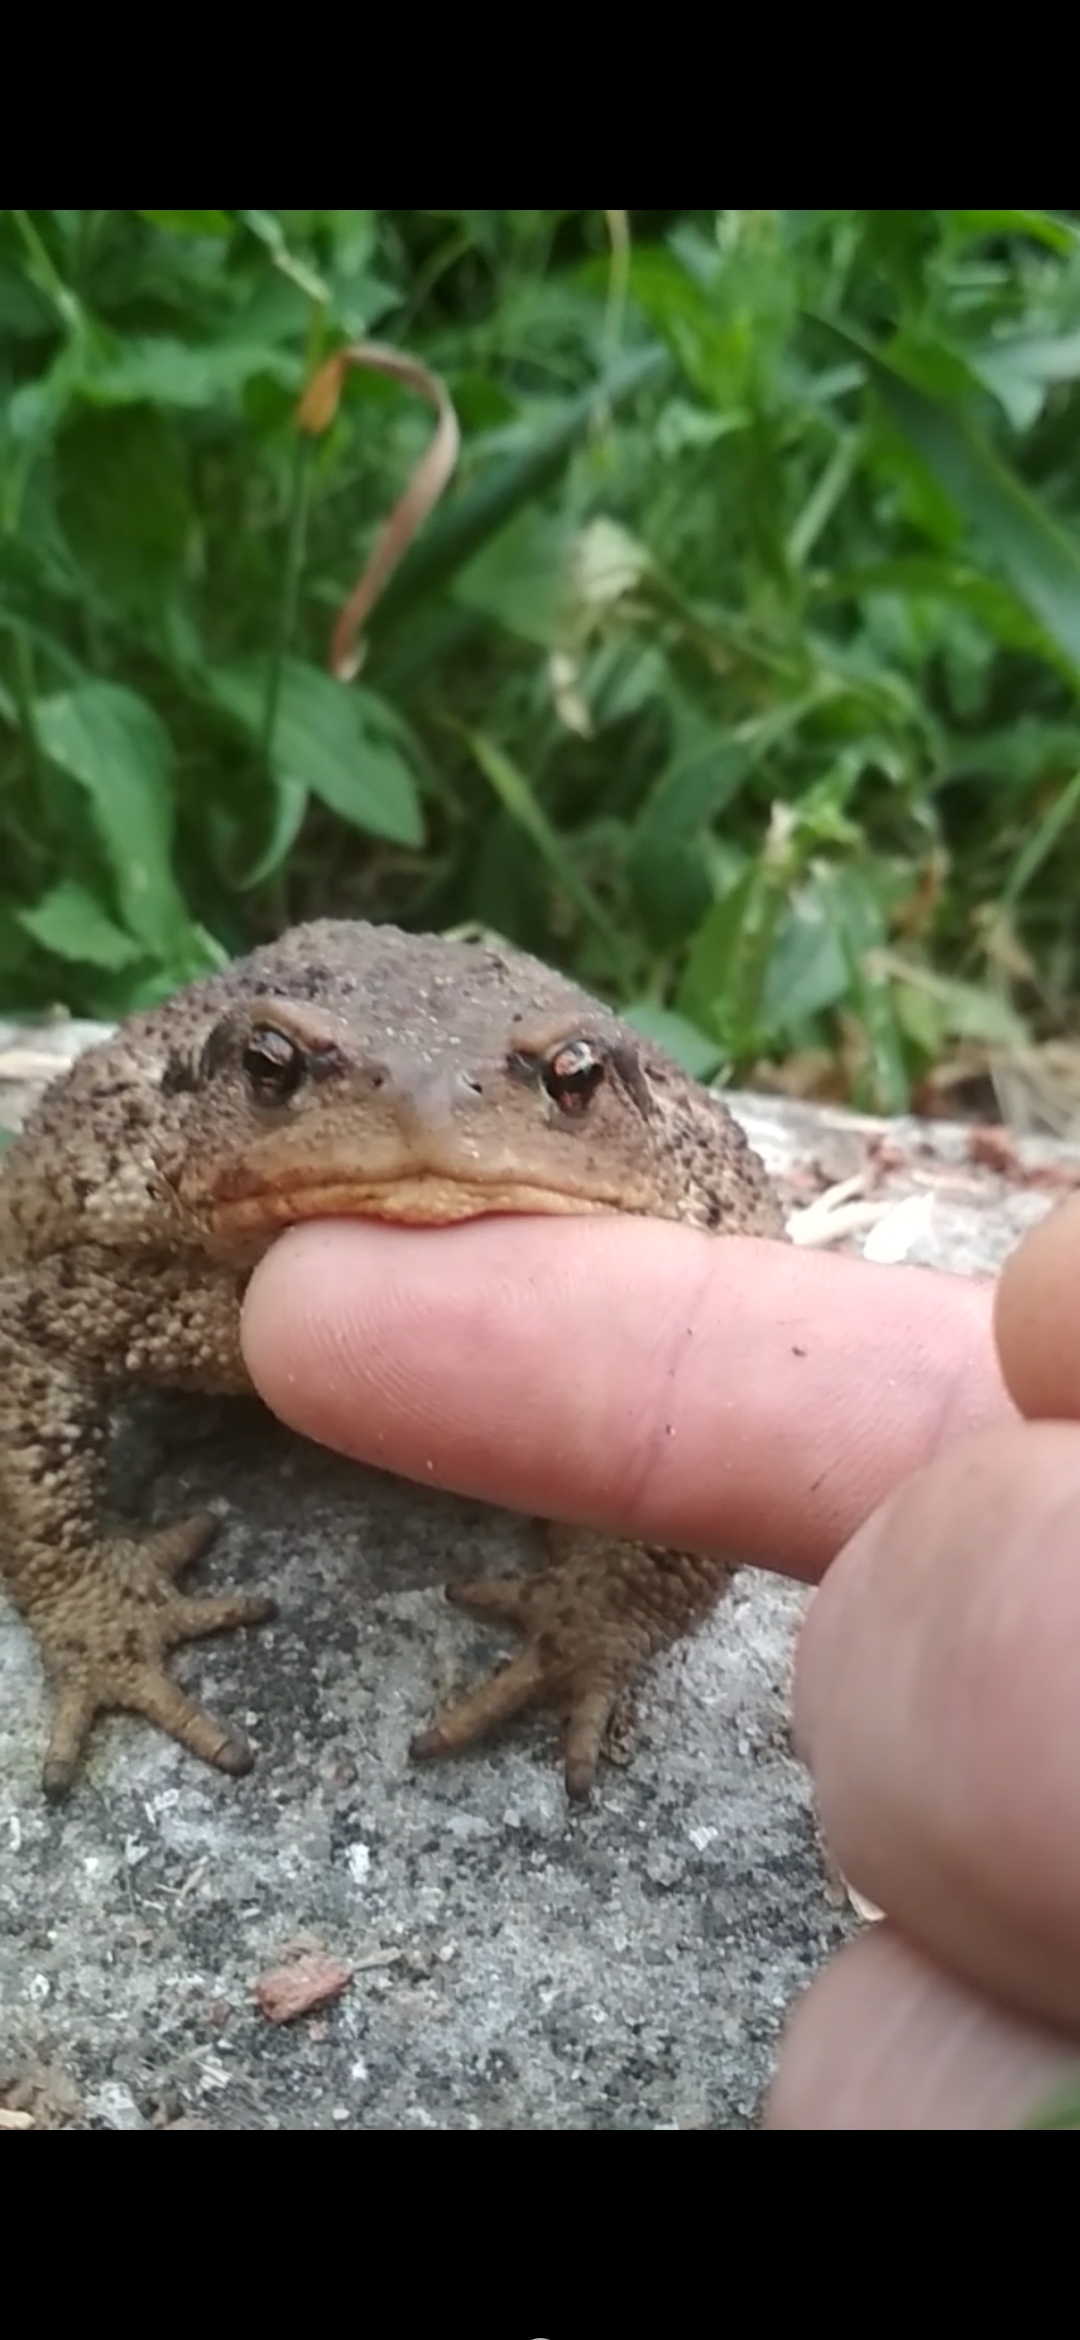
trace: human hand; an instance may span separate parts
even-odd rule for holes
[[[1080,1783],[1073,1751],[1080,1718],[1080,1359],[1073,1326],[1080,1269],[1080,1205],[1047,1218],[1010,1259],[998,1289],[994,1328],[1005,1380],[1027,1422],[1002,1425],[943,1452],[882,1506],[842,1552],[812,1605],[798,1653],[795,1733],[814,1773],[826,1834],[847,1875],[890,1912],[888,1922],[856,1939],[805,1996],[791,2026],[771,2098],[773,2127],[996,2128],[1028,2121],[1080,2067]]]
[[[247,1360],[267,1402],[308,1435],[397,1471],[516,1506],[623,1529],[653,1540],[723,1546],[812,1579],[892,1490],[966,1432],[982,1430],[996,1453],[1021,1439],[993,1354],[989,1288],[958,1279],[704,1236],[659,1222],[497,1221],[422,1234],[346,1223],[298,1228],[275,1247],[253,1278],[244,1319]],[[930,2049],[920,2062],[905,2034],[897,2047],[897,2095],[867,2062],[886,2007],[908,2003],[917,2022],[976,2021],[967,1997],[889,1928],[876,1929],[838,1961],[799,2013],[772,2100],[775,2124],[898,2125],[961,2115]],[[860,1731],[878,1748],[885,1709],[845,1688],[850,1673],[866,1682],[866,1643],[884,1665],[899,1647],[890,1607],[933,1613],[934,1568],[916,1573],[889,1531],[868,1608],[853,1628],[848,1596],[817,1600],[799,1674],[799,1724],[825,1788],[827,1819],[848,1873],[865,1884],[832,1771],[867,1773]],[[1004,2083],[1007,2045],[1015,2084],[1004,2113],[1016,2118],[1060,2064],[1059,2043],[1007,2033],[976,1992],[974,2006],[988,2032],[974,2047]],[[814,1703],[814,1682],[831,1665],[836,1720],[858,1713],[841,1759]],[[975,2107],[980,2126],[1003,2109],[1002,2087]],[[921,2069],[938,2092],[932,2105],[912,2086]],[[878,1868],[866,1889],[890,1900]],[[851,2053],[837,2062],[836,2030]]]
[[[248,1367],[266,1403],[308,1437],[400,1474],[517,1508],[687,1548],[723,1549],[812,1580],[891,1488],[949,1440],[1011,1414],[990,1341],[990,1289],[963,1279],[801,1252],[793,1246],[711,1237],[669,1222],[612,1219],[496,1219],[423,1232],[348,1221],[301,1225],[283,1236],[255,1271],[245,1302],[243,1336]]]

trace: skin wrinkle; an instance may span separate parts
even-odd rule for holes
[[[633,1525],[644,1523],[672,1466],[667,1424],[677,1415],[682,1385],[701,1346],[700,1329],[707,1321],[713,1262],[704,1262],[689,1293],[681,1285],[663,1293],[667,1320],[663,1330],[653,1316],[646,1400],[627,1435],[626,1397],[617,1378],[590,1370],[590,1386],[563,1370],[560,1388],[568,1440],[548,1455],[593,1480],[584,1505],[575,1498],[560,1508],[579,1514],[585,1506],[606,1522],[609,1510],[607,1457],[618,1449],[619,1514]],[[296,1278],[304,1313],[324,1348],[328,1322],[333,1324],[335,1349],[347,1356],[350,1387],[359,1395],[370,1389],[380,1410],[390,1403],[406,1423],[424,1425],[435,1438],[455,1432],[461,1404],[461,1389],[427,1373],[429,1286],[407,1275],[391,1281],[378,1309],[374,1331],[367,1325],[363,1266],[351,1280],[345,1267],[335,1282],[349,1289],[346,1315],[328,1316],[324,1296]],[[467,1279],[463,1290],[449,1277],[435,1305],[440,1350],[467,1347],[482,1358],[496,1342],[503,1353],[499,1390],[512,1385],[516,1402],[499,1444],[502,1465],[513,1455],[515,1433],[520,1427],[522,1451],[528,1453],[531,1423],[544,1402],[548,1368],[532,1337],[536,1303],[574,1322],[583,1314],[580,1266],[575,1267],[576,1246],[557,1261],[541,1295],[538,1279],[507,1272],[494,1284],[489,1276]],[[363,1402],[351,1409],[358,1447],[367,1446]],[[384,1326],[394,1325],[388,1354],[374,1373],[371,1358],[386,1348]],[[412,1350],[417,1331],[420,1370],[418,1378]]]
[[[821,1800],[846,1867],[906,1926],[906,1940],[889,1942],[887,1925],[860,1937],[813,1985],[792,2018],[771,2099],[773,2126],[999,2129],[1032,2120],[1066,2084],[1075,2101],[1080,2055],[1080,1889],[1075,1852],[1080,1820],[1080,1771],[1075,1760],[1080,1684],[1080,1592],[1076,1524],[1080,1494],[1080,1371],[1074,1331],[1080,1268],[1080,1200],[1049,1211],[1012,1254],[990,1294],[1002,1379],[1027,1420],[1005,1413],[994,1432],[953,1447],[948,1432],[972,1426],[970,1394],[986,1361],[972,1338],[968,1386],[950,1349],[950,1390],[941,1376],[942,1447],[918,1478],[888,1501],[841,1556],[814,1603],[800,1653],[795,1694]]]
[[[1020,2021],[942,1971],[909,1939],[887,1921],[848,1944],[795,2006],[767,2106],[766,2126],[771,2129],[1006,2129],[1026,2120],[1076,2069],[1076,2053],[1066,2034],[1025,2017]]]
[[[349,1225],[288,1235],[253,1277],[246,1327],[246,1352],[264,1396],[310,1436],[468,1494],[703,1549],[736,1549],[757,1563],[813,1578],[901,1474],[920,1464],[944,1433],[1012,1415],[988,1352],[989,1293],[920,1270],[829,1260],[643,1221],[630,1228],[614,1220],[545,1222],[522,1220],[413,1234]],[[341,1367],[330,1389],[320,1364],[328,1322],[340,1327]],[[305,1322],[322,1325],[309,1360],[305,1356]],[[770,1317],[773,1293],[788,1303]]]
[[[695,1353],[695,1343],[700,1347],[699,1326],[706,1317],[713,1286],[713,1262],[704,1260],[686,1307],[680,1298],[672,1297],[672,1324],[662,1350],[662,1370],[655,1403],[650,1406],[648,1434],[634,1442],[622,1482],[628,1502],[625,1517],[630,1521],[648,1517],[653,1506],[649,1499],[653,1489],[666,1473],[672,1439],[670,1425],[677,1424],[685,1381]],[[724,1547],[722,1537],[708,1547],[714,1550]]]
[[[891,2052],[910,2030],[913,2010],[910,1996],[901,1991],[897,1992],[891,2007],[886,2009],[875,2040],[873,2050],[878,2072],[887,2067]],[[890,1927],[881,1941],[879,1954],[884,1955],[887,1949],[900,1950],[900,1942],[895,1930]]]
[[[1073,1723],[1080,1686],[1080,1585],[1074,1559],[1080,1456],[1072,1425],[1011,1426],[1004,1439],[977,1439],[908,1486],[840,1560],[806,1626],[795,1680],[799,1743],[812,1760],[826,1831],[845,1871],[935,1957],[1023,2017],[1036,2005],[1060,2025],[1080,2021],[1080,1893],[1071,1848],[1077,1822]]]
[[[964,1355],[956,1355],[943,1385],[937,1377],[930,1378],[930,1417],[933,1427],[927,1448],[929,1455],[935,1454],[971,1428],[971,1356],[966,1350]],[[980,1280],[980,1287],[990,1298],[993,1288]],[[1007,1415],[1013,1416],[1014,1408],[1006,1396]]]

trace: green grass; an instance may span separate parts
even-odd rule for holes
[[[1080,223],[1071,213],[950,211],[669,213],[4,211],[0,228],[0,1004],[116,1014],[297,917],[323,911],[492,927],[568,967],[672,1039],[697,1070],[815,1053],[859,1099],[893,1109],[958,1040],[995,1045],[1075,1023],[1080,859]],[[350,372],[335,420],[317,439],[296,431],[297,398],[320,360],[365,334],[406,349],[445,379],[463,426],[459,473],[374,611],[360,680],[344,686],[325,672],[332,624],[431,430],[429,409],[395,383]]]

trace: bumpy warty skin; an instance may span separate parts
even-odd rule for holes
[[[284,1226],[313,1217],[359,1215],[420,1226],[497,1213],[626,1213],[680,1220],[717,1234],[783,1236],[782,1212],[766,1174],[725,1105],[574,983],[523,954],[347,921],[306,925],[128,1022],[48,1088],[0,1165],[0,1576],[37,1637],[54,1695],[45,1785],[56,1793],[70,1785],[95,1714],[116,1705],[138,1711],[226,1771],[247,1768],[247,1744],[180,1690],[163,1664],[172,1645],[270,1614],[261,1597],[181,1594],[173,1579],[208,1542],[215,1523],[203,1515],[140,1536],[103,1516],[103,1475],[112,1402],[137,1385],[228,1393],[249,1388],[239,1344],[240,1301],[252,1266]],[[443,1753],[478,1738],[524,1706],[550,1702],[561,1714],[568,1789],[588,1790],[618,1691],[646,1658],[707,1615],[730,1572],[723,1562],[553,1528],[551,1566],[536,1577],[455,1589],[455,1597],[522,1630],[524,1651],[413,1743],[417,1754]]]

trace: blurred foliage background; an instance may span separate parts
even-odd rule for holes
[[[705,1073],[787,1067],[794,1083],[891,1109],[927,1096],[937,1072],[1074,1033],[1077,995],[1080,745],[1080,215],[1025,211],[6,211],[0,226],[0,1002],[110,1015],[153,998],[293,919],[325,911],[495,930],[573,970]],[[359,681],[334,683],[324,665],[332,623],[431,432],[430,412],[397,384],[351,373],[334,422],[316,439],[296,429],[297,398],[321,359],[364,334],[411,351],[444,379],[460,416],[464,447],[455,480],[374,611]]]

